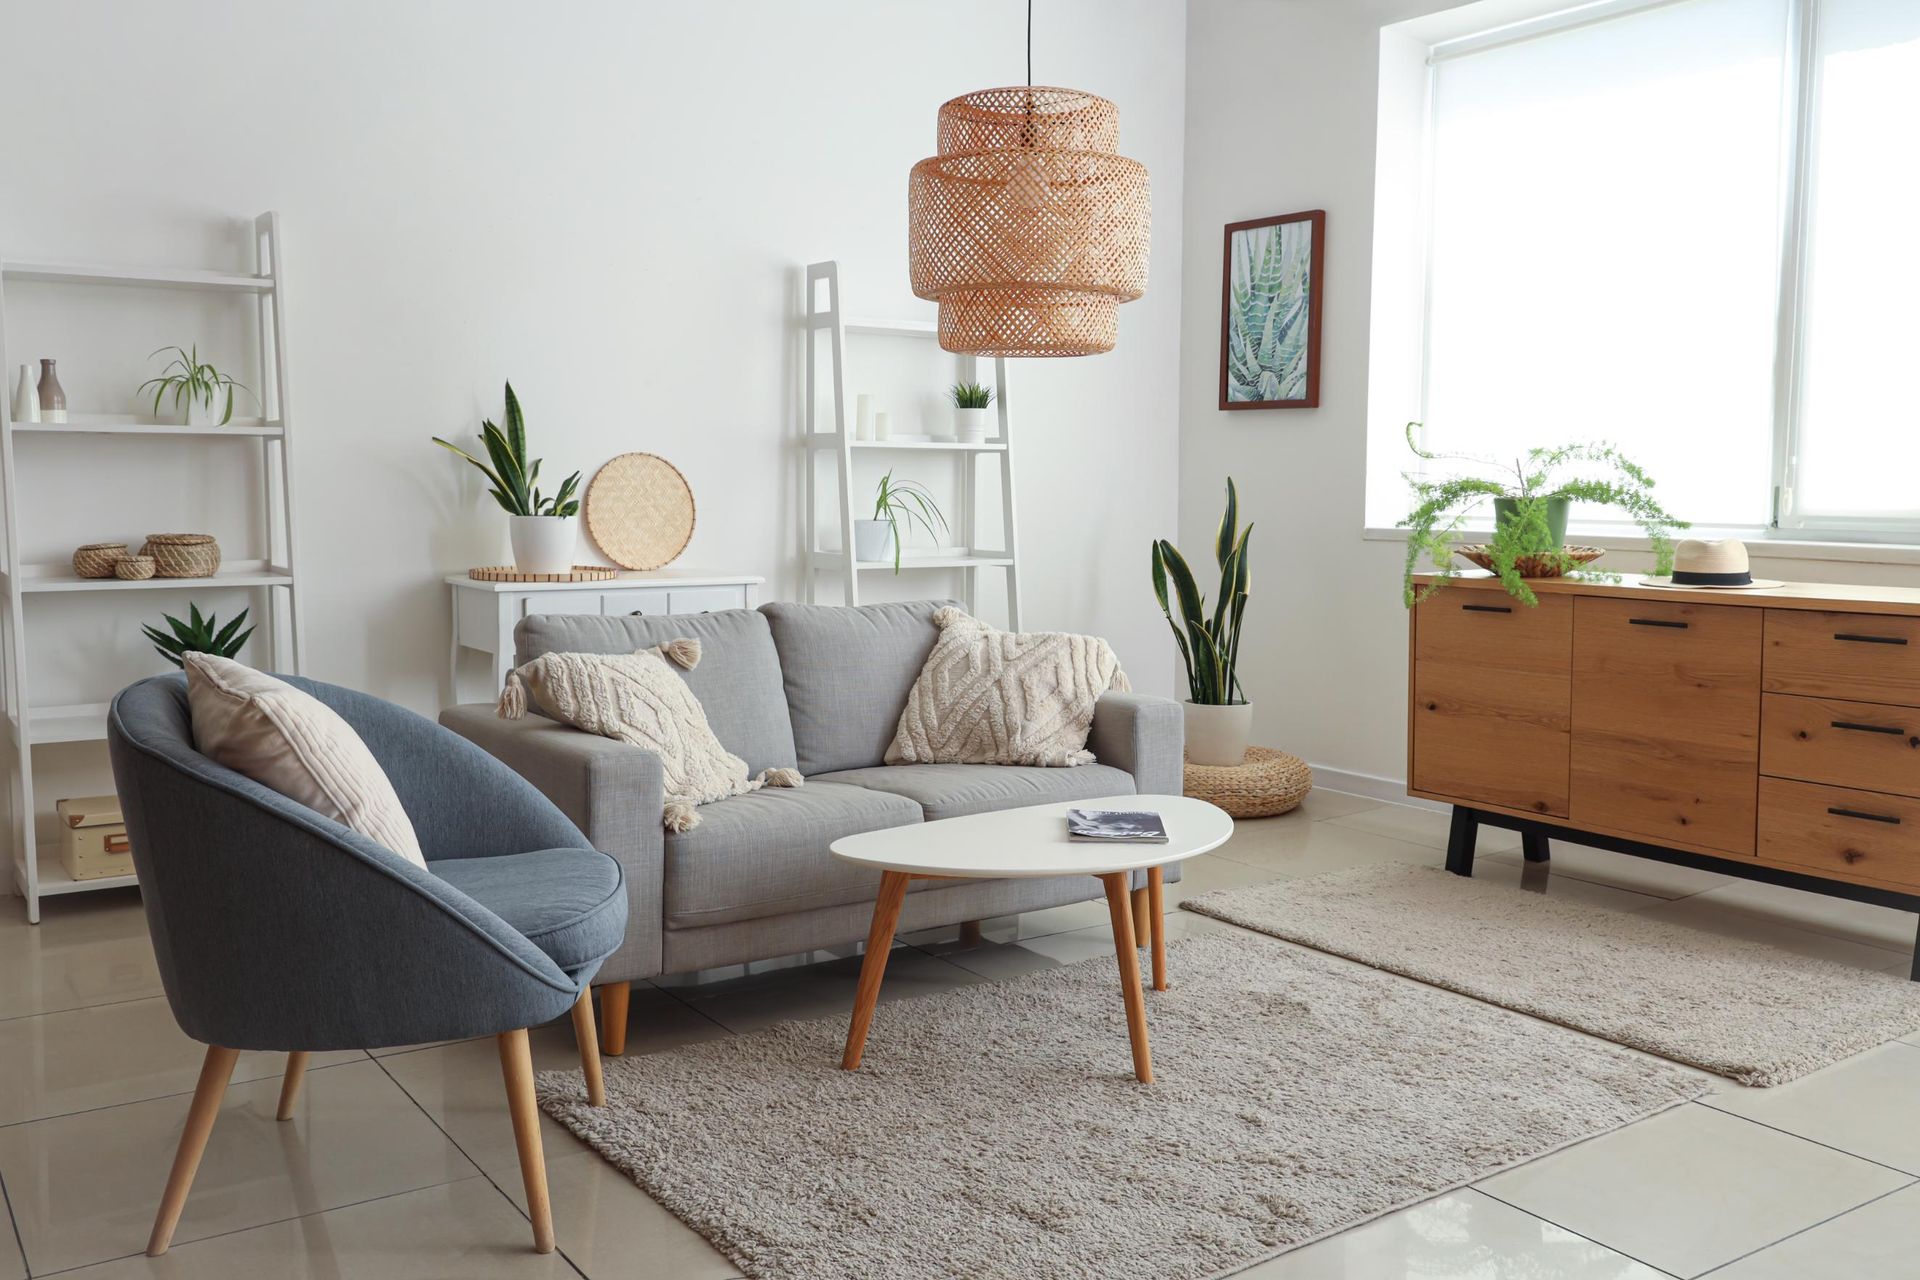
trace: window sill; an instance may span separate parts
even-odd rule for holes
[[[1771,535],[1766,530],[1746,529],[1720,530],[1696,527],[1685,531],[1682,537],[1736,537],[1746,544],[1754,560],[1799,560],[1838,563],[1920,565],[1920,545],[1901,543],[1873,543],[1826,541]],[[1649,552],[1651,544],[1647,538],[1575,528],[1569,530],[1569,540],[1610,550]],[[1361,532],[1365,541],[1406,542],[1409,532],[1406,528],[1366,528]],[[1484,540],[1491,537],[1491,529],[1461,529],[1455,541]]]

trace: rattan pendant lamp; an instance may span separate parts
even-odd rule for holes
[[[975,91],[944,103],[938,113],[938,154],[915,164],[909,180],[909,262],[913,293],[938,303],[939,344],[948,351],[979,356],[1079,356],[1107,352],[1116,344],[1118,304],[1140,298],[1146,285],[1151,214],[1149,177],[1144,165],[1117,154],[1118,112],[1113,102],[1082,91],[1031,85],[1032,0],[1028,0],[1028,85]]]

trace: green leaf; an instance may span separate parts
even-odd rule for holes
[[[1180,603],[1182,615],[1191,629],[1204,615],[1204,600],[1184,559],[1170,541],[1162,540],[1161,547],[1168,574]]]
[[[216,650],[225,654],[229,652],[225,647],[232,638],[235,631],[244,624],[251,610],[243,609],[230,622],[215,635],[212,642]]]
[[[515,460],[524,469],[527,451],[523,416],[519,403],[509,380],[505,384],[505,414],[507,422],[506,439]]]
[[[1237,493],[1233,479],[1228,476],[1226,504],[1216,535],[1215,544],[1217,565],[1224,567],[1235,542],[1237,530]]]

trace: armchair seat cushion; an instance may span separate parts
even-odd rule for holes
[[[921,806],[903,797],[868,788],[811,782],[799,789],[766,789],[724,799],[701,808],[702,824],[686,832],[666,832],[664,852],[664,922],[667,929],[694,928],[871,900],[879,888],[879,873],[844,863],[830,855],[828,845],[843,836],[921,822]]]
[[[947,764],[904,764],[845,770],[812,776],[807,785],[835,783],[848,784],[903,797],[919,807],[928,821],[1017,807],[1137,792],[1132,775],[1111,766],[1090,764],[1067,768],[1023,766]]]
[[[502,856],[442,859],[428,863],[429,870],[503,919],[564,970],[572,971],[604,959],[619,947],[625,935],[626,901],[620,864],[611,857],[592,849],[549,849]]]

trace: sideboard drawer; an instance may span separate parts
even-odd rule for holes
[[[1840,879],[1920,888],[1920,800],[1872,792],[1763,777],[1760,782],[1759,860],[1770,865]]]
[[[655,616],[672,612],[669,602],[669,591],[663,587],[631,590],[609,591],[602,596],[601,612],[610,615],[634,615]]]
[[[1920,709],[1768,693],[1762,696],[1761,772],[1771,776],[1920,797]]]
[[[1765,688],[1771,692],[1920,706],[1920,617],[1766,609]]]
[[[522,616],[531,616],[543,614],[597,614],[601,612],[601,593],[575,590],[531,593],[522,598]]]
[[[1758,770],[1762,619],[1757,608],[1580,596],[1575,610],[1571,812],[1575,824],[1746,855],[1754,853],[1756,775]]]
[[[1415,610],[1411,775],[1415,791],[1530,812],[1566,817],[1573,607],[1570,598],[1543,595],[1537,608],[1530,608],[1497,591],[1456,587],[1440,590]]]
[[[692,614],[731,609],[745,608],[746,604],[745,588],[734,586],[676,588],[671,591],[671,609],[674,614]]]

